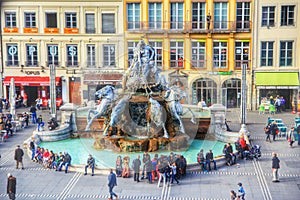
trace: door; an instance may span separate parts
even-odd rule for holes
[[[75,104],[77,105],[81,105],[81,82],[80,77],[72,77],[70,78],[69,79],[69,92],[70,102]]]
[[[27,104],[28,106],[35,105],[35,100],[37,99],[38,95],[38,87],[36,86],[26,86],[25,88],[24,86],[25,93],[27,93],[28,98],[28,102]]]

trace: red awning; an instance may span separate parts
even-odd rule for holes
[[[6,85],[10,85],[11,78],[14,78],[15,84],[17,86],[50,86],[50,77],[31,76],[30,76],[8,76],[4,78],[3,84]],[[56,85],[59,85],[61,79],[60,77],[56,77]]]

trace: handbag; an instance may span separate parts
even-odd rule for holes
[[[287,138],[289,139],[286,141],[291,142],[291,138]]]
[[[277,128],[276,133],[277,136],[279,134],[279,130]]]

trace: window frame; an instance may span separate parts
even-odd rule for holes
[[[116,67],[116,45],[114,44],[104,44],[102,45],[103,53],[103,67]],[[112,52],[108,52],[108,50],[111,51],[111,47],[113,47],[114,51],[113,49],[113,54],[110,53]],[[107,57],[106,59],[105,55],[107,51]]]
[[[57,44],[47,44],[47,63],[49,68],[49,65],[59,66],[59,45]],[[54,54],[50,53],[53,51],[49,48],[53,47],[51,48],[55,47],[55,52],[52,53]]]
[[[96,33],[95,22],[95,13],[85,13],[85,33],[88,34],[94,34]],[[88,16],[94,16],[90,18]]]
[[[58,12],[46,12],[45,15],[46,24],[45,22],[46,26],[44,27],[49,28],[58,28],[57,13]],[[56,19],[55,22],[56,25],[55,26],[49,25],[49,21],[48,19],[49,15],[54,15],[55,13],[55,19]],[[50,22],[51,20],[51,24],[54,20],[52,21],[51,19]]]
[[[149,2],[148,5],[148,24],[148,28],[152,30],[153,29],[162,29],[162,3],[153,2]],[[151,9],[151,8],[153,4],[153,9]],[[153,17],[151,14],[153,11]],[[151,20],[152,19],[154,20]]]
[[[295,26],[295,5],[282,5],[281,7],[280,24],[282,26]],[[283,8],[286,8],[285,14]],[[290,13],[292,13],[292,17],[290,17]],[[293,8],[292,9],[292,10],[289,9]],[[292,20],[292,22],[289,21]],[[284,15],[286,16],[283,16]]]
[[[163,46],[162,48],[163,42],[161,41],[153,41],[149,40],[149,45],[152,46],[155,51],[154,63],[156,63],[153,65],[160,67],[162,67],[163,61]]]
[[[77,28],[77,13],[75,12],[66,12],[65,15],[65,28]]]
[[[238,69],[242,69],[242,65],[246,63],[249,65],[247,65],[249,68],[250,48],[250,41],[244,41],[236,40],[235,43],[235,68]],[[240,53],[237,52],[238,48],[240,48]],[[240,56],[240,59],[236,58],[239,56]],[[240,43],[240,46],[238,46],[238,43]],[[246,51],[248,52],[245,52]]]
[[[213,41],[213,68],[225,69],[228,68],[228,41],[225,42],[221,41]],[[224,50],[224,48],[226,52],[225,56],[225,60],[224,58],[224,55],[222,51]],[[223,48],[222,44],[226,44],[225,48],[224,46]],[[225,63],[225,66],[222,65],[222,63]],[[215,52],[215,51],[218,51],[216,55]],[[218,43],[218,44],[216,47],[215,44]]]
[[[9,66],[18,66],[19,64],[19,59],[18,52],[19,54],[18,44],[16,43],[8,43],[6,44],[7,58],[6,65]],[[11,49],[9,49],[13,47],[15,47],[15,51],[14,51],[10,53]],[[14,52],[16,53],[13,53]]]
[[[250,17],[251,7],[250,2],[237,2],[236,5],[236,28],[239,29],[250,29]],[[239,10],[241,10],[241,15],[239,15]],[[241,18],[241,20],[238,19]]]
[[[204,2],[192,2],[192,29],[201,30],[205,30],[205,26],[206,22],[205,23],[206,17],[206,3]],[[195,5],[196,7],[196,8],[194,7]]]
[[[228,29],[228,11],[229,13],[228,6],[228,2],[214,2],[214,29],[222,30],[226,29],[224,30]],[[219,7],[220,11],[220,15],[217,15],[217,5],[221,6]],[[225,12],[227,13],[223,13],[223,10],[227,11]],[[224,22],[225,17],[226,19]],[[226,6],[223,6],[224,5]]]
[[[115,13],[102,13],[102,34],[114,34],[116,33],[116,29],[115,25],[116,27],[115,18]],[[109,24],[105,25],[108,27],[112,27],[112,29],[108,29],[108,31],[103,31],[105,30],[104,28],[104,24],[109,20],[104,20],[104,15],[108,15],[113,16],[113,21],[112,19],[113,24]]]
[[[5,27],[8,28],[15,28],[17,27],[17,23],[16,12],[5,12]]]
[[[279,66],[282,67],[288,67],[293,66],[293,47],[294,41],[290,40],[282,40],[281,42],[280,40],[280,45],[279,62]],[[291,48],[287,47],[290,45],[287,43],[290,43]],[[284,50],[282,47],[283,43],[284,45]],[[284,57],[282,57],[282,53],[284,53]],[[282,62],[283,60],[284,62],[284,63]]]
[[[78,56],[79,52],[78,45],[76,44],[67,44],[66,47],[66,66],[69,67],[78,67],[79,63],[78,60]],[[70,49],[70,47],[76,47],[75,51],[72,50],[74,49]],[[70,54],[71,50],[73,51],[71,52],[77,52],[73,55]]]
[[[260,62],[260,66],[263,67],[269,67],[274,65],[274,41],[261,41]],[[264,44],[266,48],[263,48]],[[265,51],[265,55],[263,58],[264,53]],[[262,63],[266,62],[265,63],[265,64]]]
[[[184,28],[184,3],[182,2],[171,2],[170,5],[170,29],[173,30],[180,30]],[[181,12],[182,10],[182,14]],[[172,13],[173,11],[173,15]]]
[[[86,67],[88,68],[92,68],[96,67],[96,45],[94,44],[86,44]]]
[[[195,69],[204,69],[206,68],[205,64],[206,58],[206,42],[204,41],[192,41],[191,44],[191,67]],[[195,44],[196,44],[196,46],[192,45]],[[193,52],[197,51],[196,52],[196,53]],[[203,59],[200,58],[204,57],[203,58]],[[202,52],[204,53],[201,53]],[[197,59],[194,59],[195,58]]]
[[[140,29],[141,27],[141,7],[140,9],[141,5],[140,3],[127,3],[126,12],[127,10],[127,29],[130,30]],[[132,10],[132,17],[129,16],[130,10]],[[129,9],[129,8],[132,4],[132,9]],[[132,20],[129,19],[133,18],[132,19]]]
[[[26,66],[29,67],[37,67],[38,65],[38,44],[34,43],[28,43],[25,45],[26,51]],[[35,48],[30,50],[31,46],[33,48]]]
[[[24,24],[25,26],[23,27],[28,28],[36,28],[36,13],[34,12],[24,12]]]
[[[274,6],[262,6],[262,16],[261,27],[274,27],[275,25],[275,17],[276,7]],[[270,17],[270,15],[273,15],[273,18]],[[267,16],[265,17],[264,18],[264,13]],[[264,9],[268,9],[266,10],[264,12]],[[271,10],[272,9],[274,10]]]
[[[171,39],[170,44],[170,68],[184,68],[184,41],[172,41]],[[172,50],[176,51],[175,52],[175,55],[172,55]],[[176,58],[177,59],[172,59],[172,56],[175,56]],[[174,47],[172,44],[173,42],[175,45]],[[183,45],[178,45],[181,44]]]

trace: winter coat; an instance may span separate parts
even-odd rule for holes
[[[288,138],[292,141],[295,141],[295,138],[294,131],[290,130],[288,134]]]
[[[152,164],[151,160],[147,160],[145,163],[145,171],[147,172],[151,172],[152,170]]]
[[[108,186],[111,187],[117,186],[117,182],[116,175],[112,172],[111,172],[108,177]]]
[[[272,168],[277,169],[281,168],[280,167],[279,162],[280,164],[280,161],[277,156],[273,156],[272,161]]]
[[[16,178],[12,176],[11,175],[8,179],[7,186],[7,194],[12,193],[16,194]]]
[[[17,161],[22,162],[22,158],[24,154],[23,150],[19,148],[18,147],[15,151],[15,154],[14,159]]]
[[[137,158],[133,160],[133,166],[132,166],[134,173],[139,173],[140,171],[141,162],[139,158],[138,160]]]

